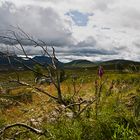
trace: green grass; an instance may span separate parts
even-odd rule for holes
[[[7,73],[0,73],[0,79],[1,79],[0,83],[6,83],[6,85],[1,85],[3,90],[7,91],[3,94],[5,95],[0,95],[1,99],[5,98],[13,101],[15,100],[21,103],[17,106],[11,104],[11,108],[0,109],[0,128],[5,124],[20,122],[24,122],[37,128],[46,130],[46,136],[39,136],[35,134],[30,132],[22,133],[18,136],[17,136],[16,140],[22,140],[26,139],[31,138],[31,140],[35,140],[39,138],[42,140],[140,140],[140,83],[140,73],[120,73],[106,70],[102,80],[108,79],[107,80],[103,87],[101,94],[101,98],[100,102],[98,106],[98,115],[96,118],[95,107],[95,103],[91,106],[83,113],[76,119],[72,119],[66,116],[65,112],[53,116],[49,115],[57,109],[57,108],[61,107],[52,100],[44,95],[31,90],[30,88],[22,87],[13,83],[6,82],[11,78],[15,78],[15,72]],[[61,86],[64,96],[68,100],[73,93],[72,79],[72,75],[77,75],[76,84],[76,88],[78,89],[82,81],[82,87],[80,91],[77,96],[81,96],[84,100],[95,96],[95,79],[98,79],[98,82],[100,82],[97,75],[97,72],[90,69],[86,69],[82,71],[79,69],[75,70],[66,70],[67,79],[63,82]],[[21,80],[34,84],[33,80],[34,76],[32,72],[27,71],[23,71],[19,73]],[[25,132],[27,130],[20,128],[9,129],[4,136],[5,138],[13,136],[17,130],[21,132]],[[53,86],[50,86],[45,84],[40,86],[50,92],[54,93],[56,92]],[[31,118],[36,120],[41,119],[40,124],[36,126],[31,123]],[[107,97],[106,94],[110,87],[112,81],[115,83],[113,88]],[[25,102],[22,100],[28,100],[32,95],[32,102]],[[48,129],[51,134],[47,133]],[[7,97],[10,95],[10,98]]]

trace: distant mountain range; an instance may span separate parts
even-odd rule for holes
[[[119,69],[117,70],[125,69],[129,68],[137,70],[140,70],[140,62],[138,62],[127,60],[122,60],[122,59],[106,61],[97,62],[93,62],[86,60],[74,60],[68,63],[63,63],[59,61],[56,58],[56,62],[59,67],[62,67],[66,69],[86,68],[88,68],[97,69],[99,65],[101,65],[106,69]],[[36,56],[31,59],[27,59],[20,57],[19,57],[15,55],[9,56],[9,59],[6,58],[8,57],[4,55],[6,54],[0,53],[0,70],[8,70],[12,68],[13,67],[20,70],[21,69],[25,69],[25,66],[29,66],[32,67],[37,63],[35,63],[36,61],[40,63],[45,66],[45,65],[52,64],[52,61],[50,57],[44,56]],[[22,62],[23,64],[20,63]]]
[[[28,67],[32,67],[36,65],[37,63],[35,62],[37,62],[45,66],[53,64],[52,63],[52,59],[50,57],[42,56],[36,56],[31,59],[27,59],[22,57],[17,57],[19,56],[14,55],[7,57],[5,54],[1,53],[0,54],[0,70],[5,70],[14,69],[12,68],[17,69],[26,69]],[[57,66],[62,67],[63,65],[64,64],[56,59],[55,61]]]

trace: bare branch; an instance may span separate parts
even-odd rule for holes
[[[76,105],[78,106],[83,104],[88,102],[85,100],[79,103],[76,103],[70,104],[65,107],[65,109],[70,107]]]
[[[81,110],[76,114],[75,118],[79,117],[84,111],[96,101],[96,98],[92,99],[92,101],[88,101],[90,102]]]
[[[17,123],[9,125],[8,125],[4,127],[1,129],[0,130],[0,135],[1,135],[7,130],[11,128],[15,127],[19,126],[17,127],[22,127],[27,129],[30,130],[30,131],[35,133],[39,135],[43,135],[46,133],[42,130],[40,130],[32,127],[23,123]]]
[[[38,87],[32,86],[32,85],[25,82],[20,81],[16,80],[10,80],[10,82],[14,82],[20,84],[20,85],[29,87],[38,91],[45,94],[46,95],[56,100],[58,99],[58,98],[51,95],[50,94],[50,93],[46,92],[48,91],[45,91],[42,89]]]

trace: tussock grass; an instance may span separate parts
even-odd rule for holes
[[[10,105],[10,108],[6,108],[4,111],[0,108],[0,128],[5,124],[19,122],[24,122],[30,125],[41,128],[45,130],[49,130],[51,132],[51,136],[46,133],[46,136],[37,136],[37,135],[20,128],[8,130],[9,137],[14,134],[17,130],[23,132],[17,136],[16,140],[26,139],[31,138],[32,140],[36,140],[40,137],[41,140],[136,140],[140,139],[140,96],[140,74],[130,74],[126,73],[120,74],[106,72],[104,78],[108,77],[108,79],[104,85],[102,91],[99,105],[98,106],[98,116],[96,116],[95,109],[95,103],[91,106],[83,113],[78,118],[74,119],[69,117],[65,115],[65,112],[58,112],[55,110],[60,110],[61,106],[56,103],[51,99],[44,95],[36,92],[28,88],[22,87],[21,86],[15,87],[13,85],[3,86],[3,90],[8,91],[0,95],[10,100],[14,101],[18,101],[21,105],[15,106]],[[68,79],[62,83],[61,87],[65,97],[68,101],[72,95],[73,91],[71,75],[77,73],[78,77],[76,84],[76,88],[78,89],[82,81],[82,86],[80,90],[76,96],[80,96],[84,99],[91,98],[95,96],[95,79],[97,79],[96,73],[87,70],[82,72],[71,71],[67,71]],[[30,80],[34,77],[31,73],[25,72],[21,72],[22,78],[25,81],[33,83],[34,82]],[[57,90],[51,85],[44,84],[42,85],[38,85],[55,95]],[[112,81],[114,82],[113,89],[112,87],[111,91],[107,97],[106,95]],[[14,76],[14,73],[6,75],[4,73],[3,76],[8,78],[10,76]],[[32,118],[40,124],[35,125],[31,120]],[[1,81],[1,82],[5,81],[4,77]],[[54,113],[53,118],[50,114]]]

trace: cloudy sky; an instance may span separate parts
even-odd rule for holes
[[[140,0],[0,0],[0,34],[9,29],[13,31],[15,27],[19,27],[33,37],[45,41],[48,45],[55,46],[56,51],[58,58],[62,61],[69,61],[75,59],[85,59],[93,61],[107,60],[114,59],[126,59],[140,61]],[[35,55],[40,53],[40,50],[37,48],[33,48],[29,42],[29,45],[26,41],[26,49],[30,55]],[[0,45],[1,49],[6,48],[7,44],[5,45],[3,41],[0,41]]]

